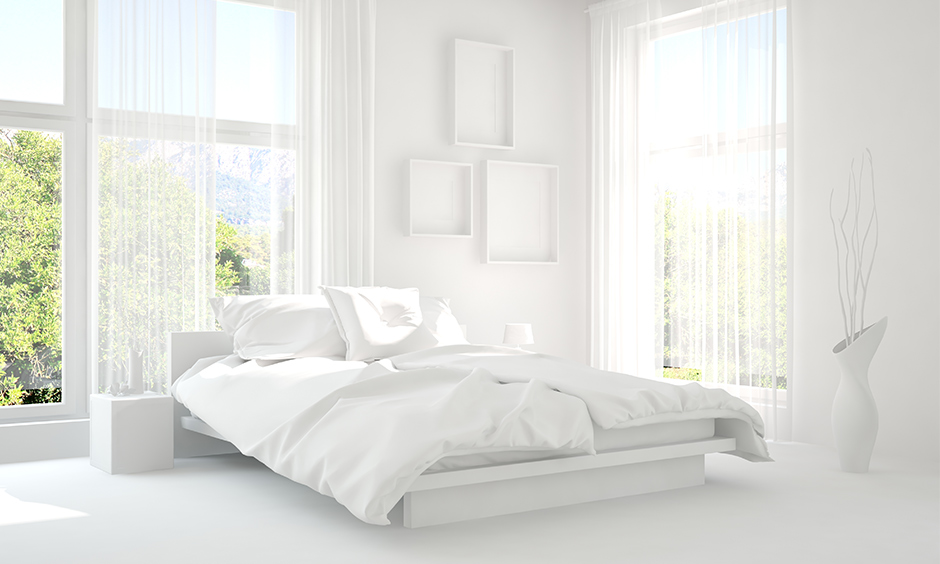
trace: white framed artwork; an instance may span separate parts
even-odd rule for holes
[[[498,161],[486,161],[486,183],[484,193],[485,225],[484,255],[486,263],[531,263],[558,264],[559,230],[558,222],[559,172],[558,166],[541,164]]]
[[[453,144],[492,148],[514,149],[514,50],[509,47],[458,39],[454,40],[453,80]]]
[[[468,163],[445,162],[413,159],[408,163],[408,188],[406,224],[409,236],[464,237],[472,237],[472,165]]]

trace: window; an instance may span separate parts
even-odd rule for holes
[[[662,224],[662,277],[663,375],[737,389],[739,394],[759,401],[760,389],[787,389],[786,303],[787,247],[786,9],[758,11],[753,3],[748,9],[730,16],[719,11],[705,18],[712,23],[703,26],[701,16],[664,23],[659,36],[652,41],[650,53],[652,71],[654,110],[650,125],[650,177],[659,198],[658,208]]]
[[[254,295],[294,293],[294,229],[295,153],[289,150],[253,147],[241,145],[221,145],[217,148],[219,165],[216,171],[216,252],[217,256],[215,286],[217,295]]]
[[[62,375],[62,247],[61,243],[62,229],[62,134],[0,128],[0,406],[61,403]]]
[[[0,0],[0,32],[9,46],[28,46],[0,58],[0,187],[0,422],[75,417],[86,413],[87,337],[87,286],[86,201],[83,88],[83,74],[85,1],[39,0],[32,2]]]
[[[0,100],[37,104],[64,104],[65,93],[64,84],[64,8],[62,0],[33,0],[26,2],[19,0],[0,0],[0,35],[8,49],[16,48],[16,54],[9,52],[0,58]]]
[[[166,337],[169,331],[212,329],[215,325],[207,300],[214,295],[289,293],[294,291],[294,216],[296,127],[295,12],[246,1],[130,2],[137,10],[127,10],[127,1],[98,0],[98,85],[95,126],[98,148],[98,390],[129,381],[132,359],[142,358],[144,389],[165,392]]]

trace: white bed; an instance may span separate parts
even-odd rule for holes
[[[576,447],[558,450],[494,448],[477,451],[457,451],[436,461],[416,476],[400,476],[398,481],[408,481],[402,495],[405,527],[425,526],[686,487],[704,483],[704,454],[728,452],[753,460],[769,460],[759,426],[745,408],[730,403],[719,409],[691,409],[679,418],[662,414],[649,416],[635,425],[625,421],[619,429],[592,422],[592,445],[597,454],[585,454]],[[236,433],[241,416],[219,415],[225,412],[191,393],[189,403],[203,406],[198,419],[179,401],[176,405],[175,451],[177,458],[237,451],[230,442],[246,444]],[[233,338],[222,332],[188,332],[170,334],[169,376],[172,384],[202,358],[231,354]],[[302,468],[300,478],[291,475],[297,460],[281,461],[268,446],[245,449],[279,472],[305,484]],[[421,355],[404,358],[402,370],[418,370],[436,366],[441,359],[430,354],[426,358]],[[463,350],[454,366],[478,361]],[[352,509],[336,492],[307,483],[319,491],[332,495]],[[209,426],[213,419],[229,430],[230,437]],[[542,355],[532,355],[532,360],[556,361]],[[269,442],[284,442],[285,438],[264,438]],[[387,501],[376,514],[390,509]],[[549,381],[553,393],[560,386]],[[216,384],[201,384],[204,389]]]

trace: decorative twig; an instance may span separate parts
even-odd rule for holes
[[[873,163],[870,150],[866,148],[866,152],[869,162],[870,177],[872,198],[872,215],[869,220],[864,239],[863,240],[863,247],[867,241],[873,223],[875,227],[875,237],[871,260],[869,264],[868,271],[865,276],[862,283],[862,288],[861,327],[864,328],[864,310],[867,297],[868,285],[873,268],[874,258],[878,245],[879,226],[875,196],[875,189]]]
[[[845,305],[845,301],[842,290],[842,285],[841,283],[842,277],[840,261],[838,256],[839,250],[838,235],[836,227],[835,218],[832,212],[832,206],[835,189],[833,187],[830,197],[829,213],[833,231],[835,245],[837,252],[837,258],[836,262],[837,270],[837,287],[839,294],[841,311],[842,315],[845,333],[848,340],[849,328]]]
[[[866,147],[857,178],[854,170],[855,160],[851,163],[846,204],[837,230],[835,218],[833,214],[834,187],[830,194],[829,211],[837,253],[837,284],[847,345],[851,344],[864,328],[864,310],[867,299],[867,293],[875,256],[878,247],[879,223],[876,210],[873,164],[871,153]],[[864,176],[865,156],[868,160],[870,173],[872,214],[869,218],[863,235],[860,230],[862,207],[862,183]],[[874,227],[874,244],[866,270],[865,261],[865,250]],[[846,233],[845,224],[851,207],[854,211],[850,228],[851,235]],[[842,257],[842,249],[839,239],[839,231],[842,236],[842,242],[845,246],[844,270],[845,277],[843,280]],[[856,321],[859,327],[856,332]]]

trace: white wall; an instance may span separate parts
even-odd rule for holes
[[[0,464],[52,459],[89,456],[89,419],[78,419],[76,420],[36,422],[0,425]]]
[[[424,295],[450,296],[457,317],[467,325],[471,342],[501,343],[504,322],[531,322],[537,343],[529,349],[581,360],[587,357],[586,91],[588,66],[586,2],[576,0],[383,0],[378,2],[377,29],[375,171],[375,284],[397,287],[417,286]],[[483,264],[480,201],[484,161],[488,159],[551,164],[560,166],[560,262],[556,265]],[[451,145],[448,94],[449,53],[455,38],[505,45],[515,49],[515,150],[483,149]],[[474,237],[470,239],[407,237],[403,208],[406,191],[406,164],[410,158],[473,163],[474,167]]]
[[[940,252],[940,55],[940,2],[924,0],[899,0],[889,3],[878,0],[791,0],[794,77],[793,154],[795,234],[791,255],[794,262],[794,320],[793,439],[832,446],[831,405],[840,375],[830,349],[844,337],[835,279],[835,249],[828,213],[830,189],[845,190],[851,157],[860,158],[866,146],[874,156],[880,225],[880,244],[869,291],[866,323],[889,316],[888,332],[871,365],[870,382],[880,413],[880,429],[875,454],[940,459]]]

